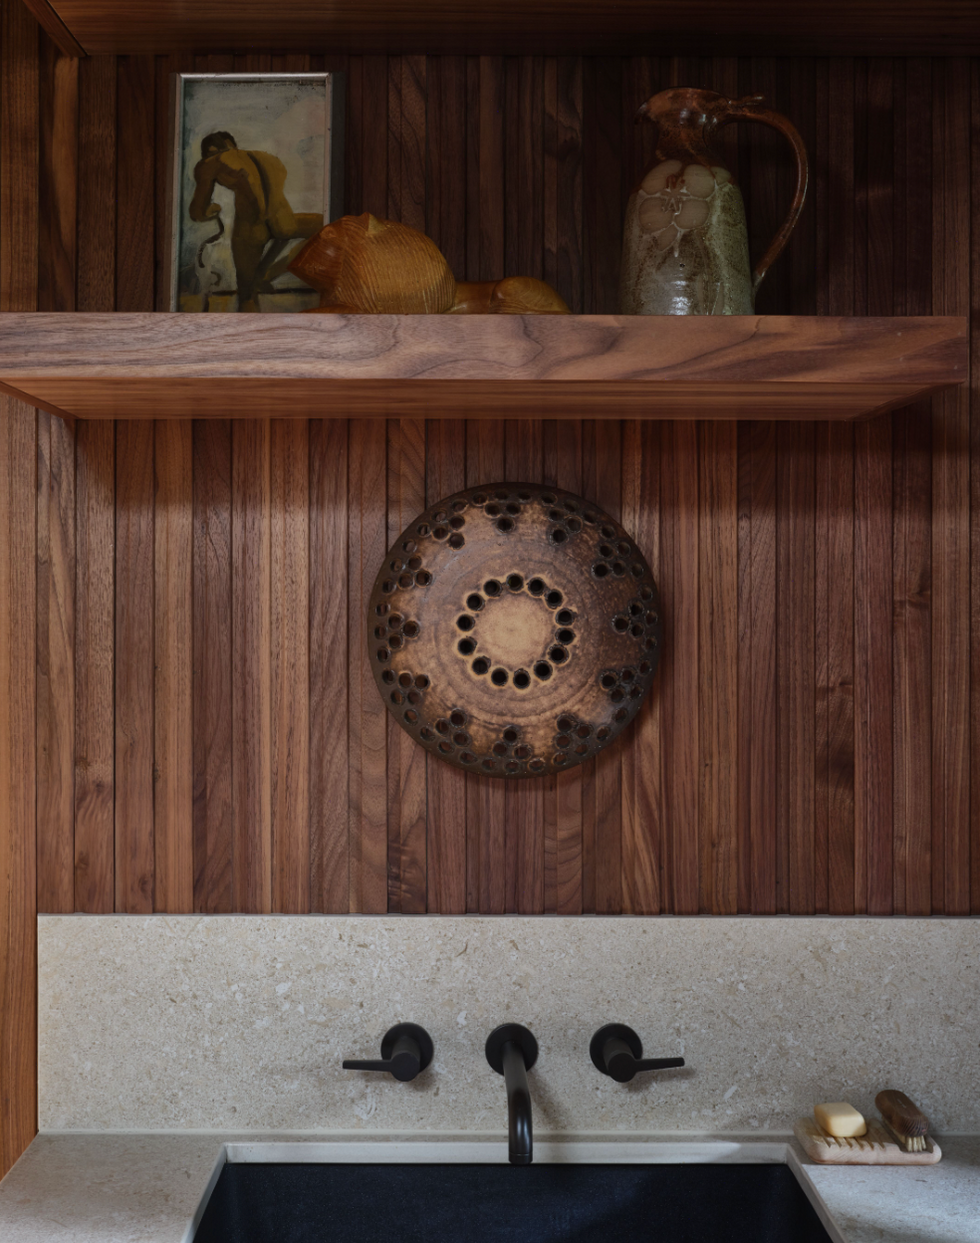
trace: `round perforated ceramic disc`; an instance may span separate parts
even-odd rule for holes
[[[529,484],[501,483],[459,492],[440,501],[413,520],[389,550],[372,591],[368,612],[369,651],[379,691],[396,719],[423,747],[460,768],[493,776],[521,778],[566,770],[610,745],[635,716],[653,679],[662,643],[661,605],[650,567],[632,539],[615,520],[584,499],[562,490]]]

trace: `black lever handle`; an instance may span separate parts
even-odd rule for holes
[[[404,1082],[411,1081],[431,1063],[434,1049],[432,1040],[424,1028],[412,1023],[399,1023],[387,1031],[381,1042],[381,1060],[344,1060],[341,1067],[346,1070],[360,1070],[390,1072],[397,1080]]]
[[[685,1066],[684,1058],[642,1058],[642,1043],[634,1030],[623,1024],[609,1024],[599,1029],[594,1035],[590,1043],[590,1056],[597,1070],[621,1083],[630,1082],[638,1072]]]

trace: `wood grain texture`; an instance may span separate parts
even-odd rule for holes
[[[309,434],[306,422],[276,419],[271,424],[271,672],[272,721],[271,736],[273,910],[284,913],[306,913],[310,908],[310,730],[308,693],[295,692],[310,685],[309,639],[310,591],[309,505]]]
[[[165,238],[161,205],[166,74],[193,59],[64,61],[26,20],[6,14],[3,142],[27,153],[1,187],[3,306],[114,312],[112,319],[39,315],[0,322],[0,383],[50,406],[80,401],[89,424],[39,420],[33,561],[37,568],[37,895],[51,909],[109,910],[134,885],[126,851],[143,852],[153,904],[171,909],[578,911],[945,912],[980,906],[977,726],[979,435],[967,388],[854,427],[835,416],[870,409],[869,385],[893,404],[966,371],[964,326],[930,318],[905,326],[891,316],[966,315],[978,267],[969,154],[980,130],[980,71],[960,60],[799,58],[685,56],[676,42],[656,56],[473,56],[334,56],[350,73],[349,208],[367,203],[437,235],[463,276],[548,275],[589,319],[414,320],[129,316],[120,306],[153,307]],[[620,508],[676,611],[663,675],[617,752],[517,797],[501,783],[468,775],[457,789],[391,722],[359,664],[365,595],[387,544],[430,495],[505,477],[510,466]],[[631,123],[638,102],[675,79],[734,94],[763,90],[803,132],[812,156],[812,196],[790,244],[760,292],[761,320],[627,323],[615,317],[623,195],[652,156],[653,134]],[[114,711],[133,700],[134,667],[152,705],[150,813],[116,865],[114,805],[134,791],[125,761],[116,784]],[[746,195],[755,254],[776,229],[788,197],[783,145],[743,125],[727,131],[726,148]],[[152,436],[156,487],[139,518],[153,548],[148,635],[118,631],[142,567],[132,552],[128,495],[142,485],[116,456],[114,418]],[[282,446],[233,450],[243,412],[281,419]],[[308,56],[201,56],[200,70],[306,68]],[[136,428],[162,401],[179,422]]]
[[[980,547],[980,407],[977,402],[977,377],[980,373],[980,335],[974,333],[971,338],[971,376],[970,449],[970,538],[972,548],[970,579],[971,652],[970,685],[971,768],[970,833],[970,907],[972,915],[980,913],[980,619],[980,560],[975,554]],[[970,285],[971,309],[980,305],[980,229],[973,226],[971,213],[971,242]],[[975,149],[980,139],[980,66],[974,61],[971,67],[971,143]],[[971,165],[971,205],[980,197],[980,163],[973,161]]]
[[[967,344],[963,317],[912,320],[797,317],[418,316],[244,316],[157,314],[149,317],[40,315],[0,320],[0,380],[32,399],[62,407],[81,417],[246,417],[283,401],[293,417],[442,413],[445,418],[462,407],[470,417],[520,417],[549,410],[556,416],[617,417],[628,411],[639,417],[744,417],[750,414],[773,418],[854,417],[911,400],[966,375]]]
[[[74,857],[75,645],[75,436],[60,419],[40,413],[38,417],[37,506],[37,668],[36,673],[37,725],[37,910],[60,913],[74,911]]]
[[[78,233],[77,310],[87,312],[110,312],[115,310],[116,262],[116,168],[117,150],[116,117],[117,94],[116,65],[113,58],[102,57],[83,60],[78,67],[78,157],[77,224]]]
[[[154,789],[153,824],[154,866],[154,910],[180,914],[194,909],[194,859],[193,648],[192,556],[193,552],[193,426],[187,422],[161,421],[154,427],[154,682],[153,705],[154,720],[153,759]]]
[[[740,850],[744,853],[746,871],[740,902],[741,909],[757,913],[776,912],[777,719],[776,704],[776,436],[773,424],[754,423],[740,430],[739,509],[739,788]]]
[[[219,420],[192,423],[192,510],[193,532],[192,571],[193,857],[193,910],[209,913],[230,912],[233,908],[232,870],[233,850],[232,739],[233,704],[232,627],[232,449],[231,424]]]
[[[85,51],[62,20],[49,0],[24,0],[24,6],[33,16],[42,29],[66,58],[77,58],[85,56]]]
[[[658,679],[633,724],[633,740],[623,757],[624,784],[622,842],[623,913],[639,915],[659,914],[663,905],[664,812],[663,757],[663,703],[662,686]],[[660,535],[661,495],[660,449],[661,429],[657,425],[633,422],[623,425],[623,525],[632,533],[651,567],[656,582],[661,580],[662,548]],[[565,865],[561,891],[574,890],[575,846],[582,847],[572,836],[572,851],[559,854]]]
[[[545,910],[545,786],[542,781],[510,782],[505,789],[505,850],[516,862],[516,912],[523,914],[540,913]],[[541,422],[536,420],[508,424],[505,430],[505,476],[509,481],[539,483],[543,478],[544,439]]]
[[[427,752],[425,761],[427,778],[427,911],[449,914],[460,914],[466,911],[466,854],[467,774],[446,764]],[[465,487],[465,423],[453,420],[428,423],[426,430],[426,505],[430,504]],[[508,859],[516,864],[516,856],[511,848]],[[516,906],[509,905],[504,908],[512,912]]]
[[[699,770],[699,662],[700,612],[697,523],[687,517],[698,512],[699,481],[696,424],[672,423],[661,428],[661,569],[660,586],[664,609],[664,651],[658,672],[665,719],[672,723],[664,738],[665,876],[669,909],[679,914],[697,914],[699,898],[700,775]]]
[[[348,465],[348,671],[350,911],[375,913],[387,910],[387,781],[386,776],[387,712],[374,684],[367,642],[366,604],[386,550],[385,423],[351,424]]]
[[[310,759],[311,910],[346,914],[350,909],[350,839],[348,821],[351,741],[346,720],[351,701],[348,697],[348,653],[360,630],[348,631],[347,583],[349,570],[348,489],[349,431],[346,420],[314,420],[310,427]]]
[[[116,204],[117,252],[115,310],[123,312],[154,312],[155,175],[155,74],[153,58],[137,56],[119,57],[117,75],[116,170],[115,200]]]
[[[39,206],[39,147],[40,121],[38,107],[40,76],[38,49],[39,32],[36,23],[22,5],[7,3],[0,14],[0,65],[2,69],[2,93],[0,97],[0,291],[0,312],[30,312],[37,309],[38,285]]]
[[[595,909],[597,914],[619,914],[622,909],[622,791],[623,769],[622,748],[614,747],[597,755],[594,761],[594,847]],[[622,424],[616,423],[609,425],[594,423],[593,428],[594,440],[589,444],[583,465],[583,480],[590,498],[612,517],[619,520],[622,508]]]
[[[814,856],[815,652],[814,617],[815,549],[813,427],[805,424],[780,426],[777,438],[776,525],[776,573],[779,586],[776,605],[777,744],[776,907],[780,913],[810,913],[815,909]]]
[[[271,432],[269,419],[235,423],[232,436],[232,511],[231,515],[232,599],[232,739],[233,909],[245,913],[268,913],[272,908],[271,636]]]
[[[114,706],[113,702],[115,563],[115,427],[109,422],[78,427],[76,446],[75,717],[74,788],[74,846],[75,910],[88,913],[111,913],[114,909]]]
[[[36,565],[34,557],[26,554],[35,540],[37,445],[36,416],[29,410],[5,398],[0,399],[0,690],[5,706],[0,715],[0,991],[0,1141],[0,1172],[5,1174],[36,1134],[36,927],[35,680]]]
[[[737,426],[723,423],[697,423],[699,484],[698,499],[698,720],[700,768],[698,820],[699,842],[699,911],[732,914],[737,912],[737,616],[738,592],[737,529],[738,466]]]
[[[151,7],[126,5],[120,0],[58,0],[56,12],[64,26],[88,53],[155,52],[229,46],[233,49],[298,47],[312,52],[365,51],[529,53],[535,51],[594,53],[597,35],[594,5],[584,0],[558,5],[552,0],[518,4],[513,0],[501,0],[476,8],[461,8],[445,0],[411,11],[385,0],[354,4],[351,0],[333,5],[327,15],[315,0],[292,0],[273,11],[256,0],[238,4],[232,25],[225,10],[213,0],[189,8],[178,0],[165,0]],[[671,49],[696,56],[836,54],[973,54],[980,50],[980,22],[968,0],[943,0],[925,9],[909,0],[887,5],[881,0],[783,5],[774,0],[760,0],[735,8],[723,0],[702,0],[679,13],[664,0],[627,0],[602,16],[602,49],[629,56],[639,43],[663,43],[667,31]],[[31,0],[32,8],[40,15],[47,0]]]
[[[966,388],[933,402],[933,520],[932,524],[933,610],[933,802],[932,907],[953,914],[967,914],[970,908],[969,813],[970,806],[969,703],[967,674],[970,656],[970,541],[969,518],[970,482],[969,445],[970,397]],[[933,311],[941,314],[947,307],[969,307],[969,267],[962,261],[970,238],[969,181],[970,124],[968,112],[956,103],[969,93],[969,62],[952,59],[941,77],[934,77]]]
[[[78,152],[78,60],[60,53],[54,43],[42,36],[40,52],[40,201],[46,205],[39,219],[38,272],[37,306],[41,311],[72,311],[76,309]]]
[[[425,753],[390,714],[387,721],[388,739],[388,856],[389,912],[405,914],[424,913],[426,908],[427,844],[426,821],[427,784]],[[391,421],[388,426],[388,514],[387,545],[391,547],[417,514],[425,508],[425,424],[421,421]]]
[[[489,777],[472,775],[466,781],[467,910],[490,914],[504,914],[506,906],[506,799],[504,782]],[[466,435],[466,486],[477,486],[502,480],[505,475],[505,439],[499,428],[488,422],[468,425]]]
[[[114,807],[115,839],[115,910],[122,913],[145,914],[153,911],[154,869],[154,503],[154,424],[123,421],[116,426],[115,634],[114,639],[115,774]]]

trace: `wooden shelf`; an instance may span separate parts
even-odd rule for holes
[[[135,54],[298,49],[312,53],[379,52],[550,53],[716,55],[971,55],[980,51],[980,7],[972,0],[799,0],[788,4],[783,0],[695,0],[686,6],[663,0],[560,0],[491,0],[479,5],[450,0],[411,5],[388,0],[288,0],[272,6],[263,0],[240,0],[232,5],[214,0],[155,0],[154,4],[129,0],[26,0],[43,25],[69,54]]]
[[[63,416],[82,418],[298,417],[677,418],[856,419],[909,403],[967,377],[967,325],[964,317],[873,318],[809,317],[414,316],[37,313],[0,315],[0,385],[13,396]]]

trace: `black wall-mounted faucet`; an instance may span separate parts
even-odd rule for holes
[[[485,1052],[489,1064],[499,1074],[504,1075],[508,1104],[509,1162],[515,1165],[530,1165],[533,1157],[532,1111],[527,1072],[536,1062],[538,1051],[537,1041],[528,1029],[518,1024],[504,1024],[493,1030],[486,1041]]]
[[[382,1060],[344,1060],[341,1067],[346,1070],[385,1071],[391,1073],[397,1080],[405,1082],[412,1080],[431,1063],[434,1051],[433,1042],[424,1028],[412,1023],[399,1023],[387,1031],[381,1042]]]
[[[636,1032],[628,1026],[620,1024],[609,1024],[599,1029],[594,1035],[590,1043],[590,1056],[597,1070],[621,1083],[630,1082],[637,1072],[685,1066],[684,1058],[662,1058],[642,1059],[642,1043]]]

